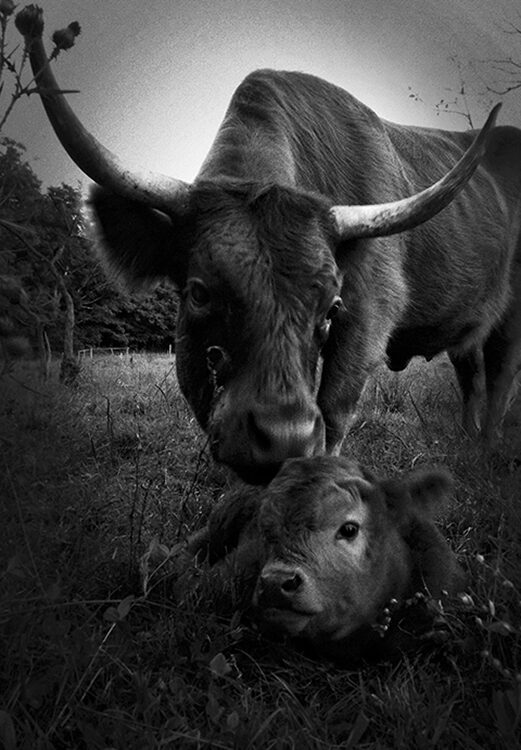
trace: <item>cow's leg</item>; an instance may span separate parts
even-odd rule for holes
[[[483,433],[486,440],[489,444],[493,444],[501,435],[503,419],[519,385],[519,378],[515,378],[521,369],[521,301],[517,299],[517,309],[511,309],[501,324],[492,331],[485,343],[484,351],[487,397],[487,409]]]
[[[454,367],[462,395],[463,404],[462,419],[463,428],[469,436],[474,437],[478,435],[481,425],[481,419],[485,390],[485,375],[483,349],[481,345],[477,345],[473,348],[461,353],[449,353],[449,357]]]

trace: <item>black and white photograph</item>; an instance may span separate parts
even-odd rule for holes
[[[521,750],[521,7],[518,0],[114,0],[0,0],[0,750]]]

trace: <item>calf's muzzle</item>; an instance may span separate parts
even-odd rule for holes
[[[306,597],[307,581],[306,573],[297,565],[293,565],[280,562],[273,562],[265,564],[258,578],[253,598],[254,605],[261,609],[272,609],[291,610],[295,612],[299,612]]]

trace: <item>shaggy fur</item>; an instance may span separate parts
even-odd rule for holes
[[[465,428],[472,434],[481,428],[490,440],[498,433],[521,356],[521,130],[502,126],[492,130],[483,162],[462,192],[440,214],[413,230],[390,237],[337,242],[329,209],[334,205],[378,203],[409,196],[435,182],[462,156],[475,135],[389,124],[343,90],[310,75],[265,70],[252,73],[236,90],[213,146],[180,212],[160,213],[96,188],[91,199],[109,261],[134,281],[167,276],[178,286],[181,296],[177,334],[177,361],[180,384],[201,425],[209,432],[214,455],[251,481],[266,481],[287,457],[338,452],[366,379],[378,361],[386,358],[391,369],[403,369],[414,355],[431,358],[445,349],[454,363],[463,394]],[[209,373],[207,348],[218,347],[227,366]],[[206,305],[194,305],[191,292],[193,279],[208,292]],[[330,322],[328,313],[339,293],[344,305]],[[322,378],[317,381],[318,356],[323,356]]]

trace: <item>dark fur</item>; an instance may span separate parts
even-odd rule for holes
[[[418,623],[425,628],[431,621],[418,603],[409,608],[405,603],[416,594],[437,598],[445,591],[455,593],[463,587],[464,575],[453,554],[434,522],[451,490],[451,478],[443,471],[417,471],[403,478],[383,481],[370,477],[355,463],[344,458],[317,457],[310,459],[294,459],[286,462],[277,476],[266,489],[246,489],[232,494],[212,511],[206,530],[195,535],[187,545],[187,558],[207,559],[212,569],[220,569],[222,579],[235,581],[235,588],[242,589],[241,600],[254,599],[253,616],[272,633],[285,634],[285,627],[264,619],[270,608],[299,609],[305,600],[288,602],[278,590],[262,591],[264,572],[278,566],[299,572],[323,593],[326,608],[330,607],[346,632],[339,638],[335,637],[326,611],[294,637],[318,651],[338,658],[382,656],[409,646],[418,634]],[[365,513],[360,533],[367,547],[360,570],[352,569],[349,558],[337,557],[337,546],[345,543],[335,539],[335,523],[329,528],[332,518],[350,516],[358,507],[352,496],[353,488],[360,493],[361,507]],[[397,600],[391,627],[382,639],[377,626],[385,608],[393,598]],[[412,639],[404,637],[408,629]]]
[[[133,279],[170,277],[182,293],[177,332],[177,362],[180,384],[202,426],[209,431],[215,456],[250,480],[267,479],[286,457],[322,452],[338,451],[368,374],[384,356],[392,369],[402,369],[415,354],[430,358],[447,349],[456,369],[463,394],[465,427],[472,433],[480,424],[489,437],[499,429],[521,353],[521,242],[521,131],[504,126],[492,131],[484,161],[466,187],[443,212],[416,229],[390,237],[336,243],[329,210],[333,205],[377,203],[405,197],[433,183],[452,167],[476,135],[402,126],[384,121],[343,90],[309,75],[265,70],[252,73],[236,90],[213,146],[191,190],[188,213],[165,216],[112,196],[99,187],[91,198],[110,262]],[[216,378],[207,372],[206,349],[217,345],[227,353],[227,368],[220,373],[221,392],[215,393]],[[212,296],[206,311],[192,309],[186,283],[193,276],[203,280]],[[322,335],[328,307],[340,292],[346,309],[334,319],[326,345]],[[321,383],[314,382],[319,353],[324,357]],[[485,391],[489,409],[480,414]]]

